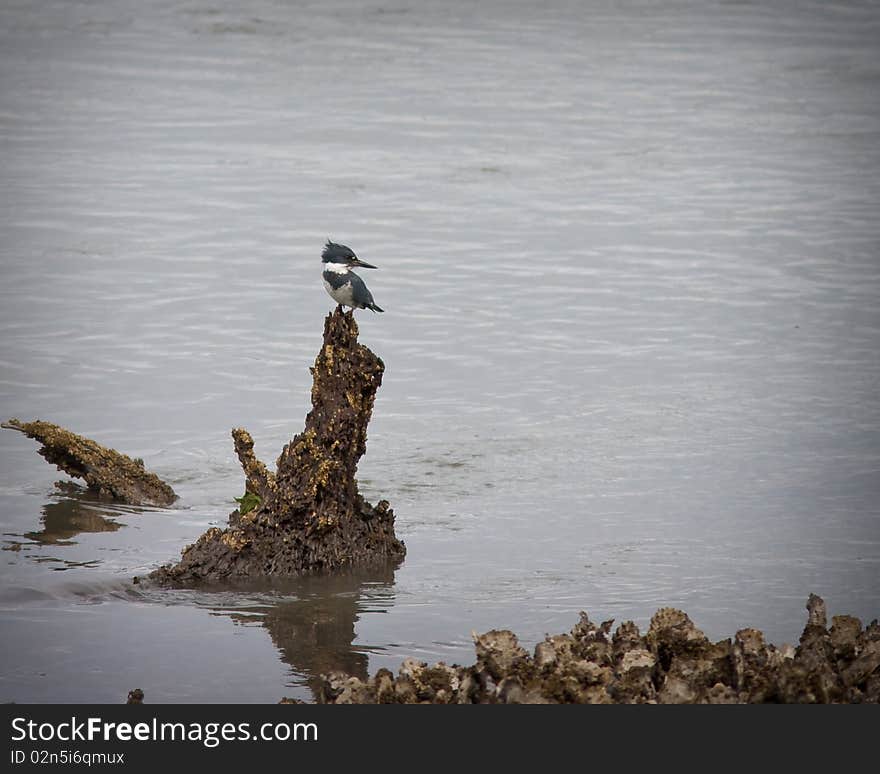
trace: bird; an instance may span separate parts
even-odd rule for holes
[[[369,309],[374,312],[384,312],[384,310],[375,304],[373,296],[361,278],[351,270],[352,266],[373,269],[378,267],[360,260],[349,247],[327,240],[322,255],[323,271],[322,275],[324,286],[328,294],[341,306],[347,306],[353,309]]]

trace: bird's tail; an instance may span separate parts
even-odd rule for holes
[[[366,306],[375,313],[376,312],[382,313],[384,310],[376,305],[376,304],[371,302],[371,303]]]

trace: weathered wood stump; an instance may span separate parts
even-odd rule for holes
[[[243,428],[232,430],[233,442],[246,477],[246,493],[225,529],[211,528],[184,550],[178,564],[158,568],[150,577],[162,583],[182,585],[252,576],[299,574],[401,561],[405,553],[405,545],[395,536],[393,512],[385,499],[372,506],[359,494],[356,477],[357,463],[366,450],[367,427],[385,367],[380,358],[357,341],[358,329],[352,313],[338,308],[325,319],[324,342],[313,367],[312,408],[306,418],[304,430],[283,448],[274,473],[254,456],[252,437]]]
[[[76,434],[57,425],[44,421],[22,422],[17,419],[11,419],[1,427],[19,431],[41,444],[38,453],[50,463],[72,476],[84,479],[89,489],[101,497],[135,505],[168,506],[176,500],[177,496],[171,487],[154,474],[146,471],[142,461],[105,447],[90,439]]]

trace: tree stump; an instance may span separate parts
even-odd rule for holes
[[[357,463],[366,450],[367,427],[385,366],[379,357],[357,341],[358,329],[352,312],[345,313],[339,307],[326,318],[323,345],[312,369],[312,408],[306,418],[304,430],[282,449],[274,474],[254,456],[252,436],[242,428],[232,430],[234,445],[245,474],[246,493],[239,508],[231,514],[227,529],[211,528],[185,550],[179,563],[159,568],[149,576],[162,583],[181,585],[245,577],[299,574],[402,561],[406,546],[395,536],[393,512],[385,499],[372,506],[359,494],[356,477]]]

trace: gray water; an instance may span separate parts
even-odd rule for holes
[[[831,612],[875,618],[880,607],[880,7],[870,2],[294,2],[6,0],[0,9],[0,325],[0,418],[47,419],[143,459],[182,495],[178,507],[160,510],[113,506],[53,485],[59,477],[24,436],[0,431],[2,558],[0,701],[119,701],[140,686],[150,702],[273,702],[285,695],[308,699],[320,672],[395,669],[405,656],[470,664],[472,631],[512,627],[527,645],[573,626],[580,612],[645,625],[658,606],[680,606],[713,639],[756,625],[775,643],[797,642],[810,591],[824,596]],[[195,592],[135,588],[129,580],[169,561],[211,525],[223,525],[244,485],[228,430],[245,425],[268,463],[302,426],[325,314],[333,307],[320,282],[320,249],[330,236],[381,269],[363,273],[385,315],[358,313],[362,340],[387,363],[358,477],[368,500],[389,499],[409,555],[397,572]]]

